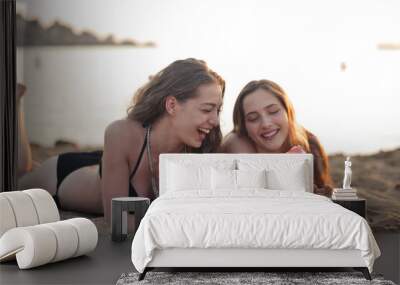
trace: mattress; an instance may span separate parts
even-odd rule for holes
[[[360,216],[334,203],[328,198],[308,192],[260,189],[256,188],[232,192],[228,195],[229,190],[221,192],[221,196],[211,195],[200,195],[196,190],[166,193],[152,203],[141,223],[132,243],[132,261],[136,269],[140,272],[151,262],[157,250],[170,249],[318,249],[345,250],[359,250],[367,268],[372,272],[374,260],[379,256],[380,252],[367,221]]]

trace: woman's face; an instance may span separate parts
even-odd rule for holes
[[[270,92],[263,89],[259,89],[245,96],[243,101],[243,105],[245,126],[248,134],[255,144],[256,148],[258,152],[264,152],[268,153],[273,152],[283,152],[284,145],[288,137],[289,130],[287,113],[284,107],[278,99]]]
[[[193,98],[189,99],[182,103],[177,102],[176,115],[174,118],[174,126],[178,136],[183,143],[192,147],[199,148],[203,141],[213,128],[219,126],[219,115],[222,103],[222,90],[221,86],[215,83],[200,85],[197,90],[197,95]]]

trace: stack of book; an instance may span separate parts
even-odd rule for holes
[[[354,188],[345,189],[339,188],[335,188],[332,195],[332,199],[339,200],[351,200],[358,199],[357,194],[357,190]]]

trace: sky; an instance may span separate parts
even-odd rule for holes
[[[343,0],[331,1],[309,0],[298,1],[280,0],[217,1],[167,0],[17,0],[18,8],[24,10],[27,17],[38,17],[48,26],[56,19],[71,24],[78,30],[90,29],[103,37],[112,34],[119,38],[131,38],[141,42],[152,41],[156,43],[159,53],[165,56],[158,66],[162,67],[179,58],[194,57],[206,60],[210,66],[221,74],[227,82],[227,91],[225,103],[226,121],[230,120],[234,100],[242,87],[250,80],[265,78],[273,80],[283,86],[294,104],[299,122],[316,133],[329,149],[334,150],[336,141],[331,139],[336,131],[343,129],[337,136],[346,137],[354,136],[359,130],[361,138],[366,141],[372,136],[381,136],[383,141],[392,141],[386,147],[400,145],[400,116],[396,113],[400,102],[400,84],[397,79],[400,72],[400,50],[380,51],[376,48],[379,43],[400,43],[399,29],[400,25],[400,0]],[[232,126],[228,123],[227,130]]]

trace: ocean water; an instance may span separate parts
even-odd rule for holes
[[[400,146],[400,82],[398,78],[400,71],[400,52],[383,52],[372,47],[363,54],[354,54],[346,58],[344,70],[342,62],[343,57],[319,55],[311,61],[300,57],[295,53],[287,56],[287,61],[282,64],[282,60],[271,56],[252,62],[242,58],[230,61],[213,55],[196,54],[192,56],[206,59],[209,65],[224,77],[227,82],[227,87],[221,119],[221,124],[224,135],[232,129],[232,112],[234,101],[241,88],[250,80],[265,78],[273,80],[283,86],[294,104],[299,122],[318,136],[328,153],[344,152],[349,153],[370,153]],[[146,49],[123,47],[42,47],[17,49],[17,68],[18,80],[27,84],[28,92],[23,103],[28,134],[31,141],[50,147],[58,138],[73,141],[81,145],[102,146],[105,127],[112,121],[124,117],[135,90],[146,82],[148,77],[161,69],[174,60],[186,57],[181,54],[166,53],[157,48]]]

